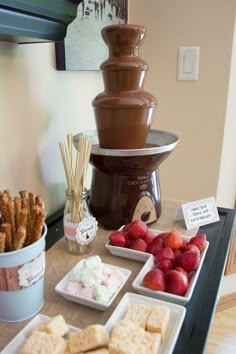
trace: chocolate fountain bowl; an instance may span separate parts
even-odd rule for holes
[[[141,220],[148,224],[155,222],[161,214],[161,200],[160,185],[158,167],[169,155],[174,150],[180,140],[177,135],[165,131],[157,130],[150,130],[144,147],[139,149],[106,149],[100,148],[97,131],[88,131],[78,134],[73,137],[74,146],[77,147],[78,138],[85,135],[91,137],[92,141],[92,146],[90,158],[90,163],[92,167],[92,175],[89,206],[92,214],[103,227],[109,229],[118,229],[123,225],[131,222],[137,219]]]

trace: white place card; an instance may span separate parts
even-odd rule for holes
[[[205,225],[218,221],[219,221],[219,216],[214,197],[209,197],[211,198],[208,198],[184,204],[181,205],[186,227],[188,230]]]

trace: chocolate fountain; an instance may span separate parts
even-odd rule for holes
[[[76,145],[80,135],[90,135],[92,139],[92,147],[90,161],[92,168],[92,179],[90,193],[90,206],[91,212],[101,225],[110,229],[115,229],[136,219],[140,219],[149,224],[157,220],[161,213],[161,200],[158,167],[174,149],[179,141],[177,136],[168,132],[150,129],[157,105],[157,100],[149,93],[143,90],[143,85],[146,72],[148,68],[147,63],[138,56],[138,49],[144,39],[145,27],[136,25],[115,25],[106,27],[102,31],[102,36],[109,49],[109,58],[101,66],[104,81],[105,91],[94,98],[93,103],[97,131],[88,131],[74,136],[74,144]]]

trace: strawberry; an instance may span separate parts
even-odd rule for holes
[[[144,237],[147,231],[147,226],[143,221],[139,220],[134,220],[136,221],[133,221],[127,232],[127,236],[132,239],[135,239]]]
[[[200,253],[195,252],[191,251],[189,251],[182,253],[182,255],[180,257],[180,265],[185,271],[189,272],[197,270],[200,263]]]
[[[163,232],[159,234],[158,233],[157,238],[164,240],[163,239],[170,233],[168,232]]]
[[[186,247],[181,248],[181,251],[184,252],[191,251],[199,253],[200,252],[197,246],[193,244],[190,244],[190,243],[185,246]]]
[[[147,243],[148,246],[156,236],[151,230],[147,230],[147,231],[144,237],[143,236],[143,240]]]
[[[180,272],[186,276],[188,283],[190,283],[191,278],[189,273],[186,271],[180,266],[176,266],[175,269],[176,270]]]
[[[196,245],[198,248],[200,252],[205,248],[206,242],[206,234],[200,234],[192,238],[191,239],[189,243],[192,244]]]
[[[151,243],[148,244],[148,247],[147,252],[151,253],[151,254],[155,255],[157,252],[158,251],[163,248],[163,239],[159,238],[158,237],[157,235],[151,242]]]
[[[111,245],[121,247],[127,247],[127,243],[128,244],[126,235],[121,231],[115,231],[109,235],[109,240]]]
[[[122,229],[123,232],[127,232],[129,229],[131,225],[131,223],[129,223],[125,225],[124,226]]]
[[[177,249],[183,246],[183,239],[181,235],[180,235],[178,231],[172,231],[164,238],[163,242],[164,246],[169,247],[173,250]]]
[[[173,250],[169,247],[165,247],[161,249],[155,254],[155,262],[156,264],[159,260],[164,259],[169,259],[173,264],[175,260],[175,256]]]
[[[139,238],[140,239],[131,240],[131,242],[129,248],[135,250],[143,252],[146,252],[147,248],[147,244],[146,243],[143,239]]]
[[[158,263],[155,264],[155,268],[159,269],[164,273],[166,273],[173,268],[173,264],[172,264],[171,260],[167,259],[162,259],[156,262]]]

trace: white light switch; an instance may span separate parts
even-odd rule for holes
[[[178,53],[178,80],[185,80],[190,81],[188,80],[197,81],[198,79],[198,74],[199,54],[199,47],[180,47]]]

